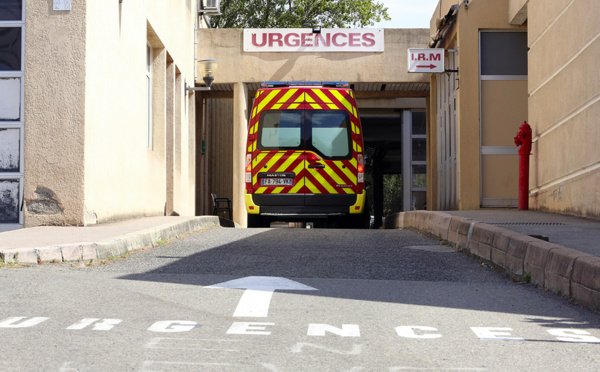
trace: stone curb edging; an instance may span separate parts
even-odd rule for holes
[[[39,264],[43,263],[88,261],[93,260],[101,261],[113,257],[118,257],[123,254],[129,252],[157,246],[167,241],[178,238],[183,235],[198,231],[207,228],[220,226],[219,218],[215,216],[200,216],[181,221],[165,224],[148,229],[110,239],[97,242],[88,242],[22,249],[11,249],[0,252],[0,262],[7,263]]]
[[[460,217],[441,212],[427,211],[413,211],[399,213],[386,218],[384,228],[389,229],[395,228],[416,230],[433,236],[471,254],[492,265],[505,271],[508,276],[516,280],[526,281],[571,299],[575,302],[598,311],[600,310],[600,257],[581,252],[529,236],[467,218]]]

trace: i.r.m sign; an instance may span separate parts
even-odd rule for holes
[[[444,48],[430,48],[422,49],[408,48],[408,72],[428,73],[435,73],[444,72]]]

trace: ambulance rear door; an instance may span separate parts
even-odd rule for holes
[[[358,178],[358,159],[362,154],[362,149],[358,143],[362,144],[362,140],[358,141],[360,130],[354,98],[349,89],[324,88],[310,88],[305,91],[305,115],[304,119],[306,144],[305,203],[308,209],[315,207],[327,208],[330,214],[347,214],[350,206],[356,202],[356,194],[360,192]]]
[[[254,127],[250,129],[250,133],[256,137],[252,150],[252,183],[254,202],[262,207],[288,207],[290,213],[298,212],[304,205],[304,183],[305,171],[304,140],[304,92],[299,88],[283,88],[279,89],[266,89],[260,92],[255,114],[257,119]]]

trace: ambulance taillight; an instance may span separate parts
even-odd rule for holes
[[[364,164],[364,157],[361,153],[357,156],[358,164],[357,169],[357,173],[358,193],[362,193],[362,192],[364,188],[364,169],[365,171]]]
[[[251,154],[247,154],[246,158],[245,169],[245,180],[247,193],[253,193],[252,180],[252,156]]]

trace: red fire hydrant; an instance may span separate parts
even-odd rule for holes
[[[529,158],[532,146],[532,131],[530,125],[525,121],[520,127],[518,132],[514,139],[514,141],[517,146],[521,146],[518,151],[519,153],[519,198],[518,205],[519,210],[528,210],[529,173]]]

